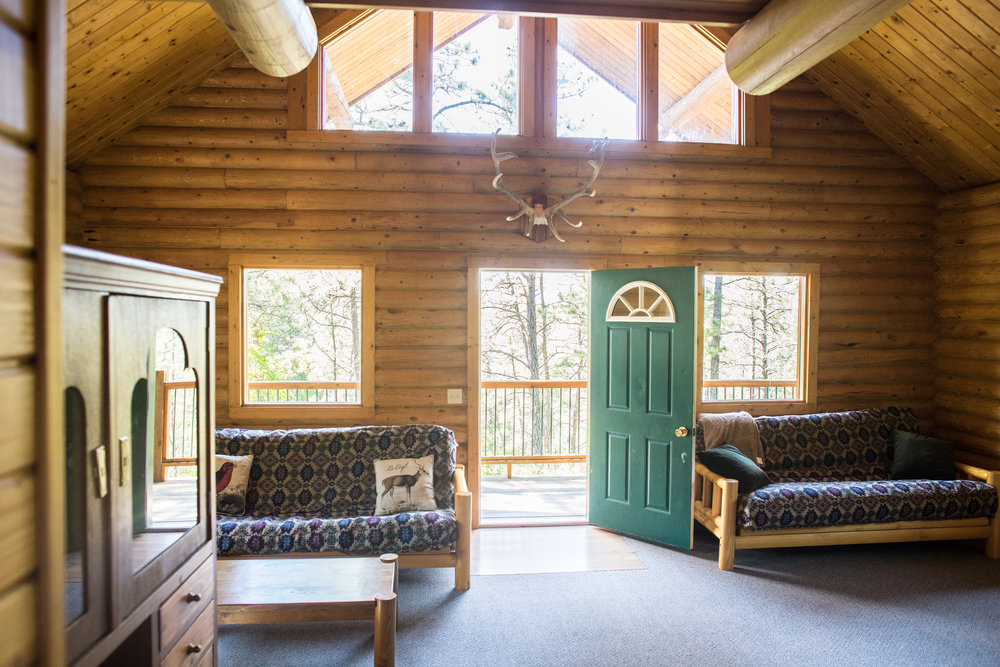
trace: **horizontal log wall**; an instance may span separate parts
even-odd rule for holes
[[[817,262],[821,265],[819,409],[828,410],[895,404],[914,406],[926,420],[933,408],[932,350],[935,324],[932,232],[937,195],[930,183],[809,83],[797,80],[772,97],[773,155],[762,160],[738,148],[727,158],[679,161],[609,157],[596,186],[599,197],[573,202],[570,214],[584,221],[582,229],[564,231],[568,242],[537,245],[521,237],[504,217],[512,212],[511,201],[490,189],[493,171],[484,137],[478,154],[445,154],[398,147],[380,150],[328,145],[292,146],[285,140],[286,106],[283,83],[237,66],[210,77],[178,106],[159,112],[144,125],[90,159],[82,169],[85,245],[224,275],[229,252],[284,250],[384,251],[386,259],[376,272],[376,419],[378,423],[441,422],[467,438],[465,407],[447,405],[446,388],[463,385],[466,375],[467,261],[474,254],[551,257],[573,254],[607,258],[611,267],[691,264],[708,260]],[[524,157],[506,162],[508,184],[520,192],[542,187],[557,197],[578,189],[590,173],[585,154],[571,157]],[[218,424],[228,425],[227,289],[223,286],[218,308]]]
[[[935,415],[938,435],[956,442],[965,450],[993,460],[984,462],[995,466],[1000,459],[1000,298],[1000,183],[948,195],[942,198],[941,211],[936,220],[936,263],[938,267],[937,308],[940,322],[936,346]]]
[[[64,518],[65,434],[62,428],[62,379],[59,375],[59,296],[61,284],[59,245],[63,232],[62,194],[64,81],[61,75],[63,64],[63,1],[48,0],[33,2],[1,2],[0,11],[0,168],[4,181],[0,189],[0,423],[5,426],[0,452],[0,511],[10,522],[0,537],[0,665],[65,665],[62,639],[64,631]]]

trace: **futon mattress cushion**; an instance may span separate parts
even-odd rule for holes
[[[418,552],[450,548],[457,539],[457,525],[454,510],[442,509],[433,511],[418,511],[382,516],[364,516],[328,518],[294,516],[274,517],[220,517],[217,521],[217,551],[220,556],[248,556],[302,553],[338,552],[350,554],[369,554]]]
[[[367,516],[374,513],[376,504],[376,476],[374,463],[376,459],[420,458],[433,455],[433,497],[438,508],[454,508],[454,479],[457,445],[453,431],[440,425],[409,424],[396,426],[365,426],[342,428],[276,430],[220,429],[216,431],[216,453],[228,455],[254,455],[246,497],[246,516],[313,516],[320,517]]]
[[[764,468],[773,482],[837,479],[842,480],[874,480],[891,478],[891,466],[894,429],[916,432],[918,426],[911,409],[890,407],[881,409],[757,418],[765,461]]]
[[[996,513],[998,504],[997,489],[983,482],[966,480],[877,480],[873,481],[828,481],[775,483],[740,498],[739,522],[742,532],[791,528],[811,528],[905,521],[921,521],[989,517]]]

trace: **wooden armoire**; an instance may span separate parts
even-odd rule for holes
[[[214,424],[214,305],[221,281],[219,277],[68,246],[64,250],[63,334],[65,362],[66,498],[66,659],[74,665],[215,665],[215,605],[214,488],[211,447]],[[178,393],[170,426],[163,421],[165,374],[177,391],[185,391],[182,408]],[[179,441],[187,449],[174,451]]]

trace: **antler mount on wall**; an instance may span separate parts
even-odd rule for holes
[[[521,231],[523,235],[539,243],[545,241],[550,233],[560,242],[565,242],[556,229],[554,223],[558,218],[573,228],[582,227],[582,221],[572,222],[562,210],[572,201],[582,196],[593,197],[597,194],[592,187],[598,176],[603,165],[608,139],[597,140],[591,150],[595,158],[587,161],[593,170],[592,176],[582,189],[549,207],[547,195],[541,194],[530,194],[530,202],[508,189],[502,180],[503,175],[499,164],[505,160],[517,157],[513,152],[497,153],[496,148],[498,129],[492,136],[491,153],[496,173],[492,183],[494,188],[510,197],[519,207],[518,212],[505,218],[510,221],[521,219]]]

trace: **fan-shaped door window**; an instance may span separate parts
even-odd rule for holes
[[[620,288],[610,301],[605,321],[631,321],[640,320],[648,322],[672,323],[676,321],[674,307],[668,295],[659,287],[651,282],[643,281],[636,281],[627,284]]]

